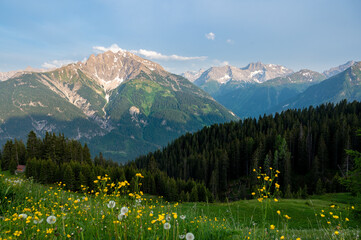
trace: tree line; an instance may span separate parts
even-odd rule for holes
[[[213,125],[205,128],[193,134],[188,133],[170,143],[167,147],[136,159],[135,162],[138,168],[149,169],[150,162],[171,177],[185,179],[194,179],[205,184],[216,199],[236,199],[249,197],[255,186],[256,179],[251,170],[260,166],[267,171],[271,167],[281,171],[279,182],[284,196],[289,197],[301,197],[310,194],[321,194],[325,192],[334,192],[345,191],[344,187],[339,184],[339,178],[345,176],[353,168],[354,162],[346,153],[345,149],[361,150],[360,138],[356,136],[356,131],[361,125],[361,103],[356,101],[348,104],[346,100],[336,104],[324,104],[316,107],[294,110],[288,110],[274,115],[262,116],[257,119],[249,118],[235,122]]]
[[[37,182],[44,184],[51,184],[61,182],[65,188],[74,191],[81,191],[81,185],[87,186],[89,191],[97,189],[94,180],[99,176],[103,176],[107,173],[113,182],[128,181],[131,187],[134,187],[135,175],[140,172],[144,177],[142,180],[142,191],[149,194],[163,196],[166,200],[173,201],[213,201],[212,195],[203,183],[195,181],[191,179],[186,180],[171,178],[161,171],[151,167],[147,170],[138,169],[135,164],[122,165],[109,160],[105,159],[101,153],[92,159],[87,144],[82,145],[79,141],[67,139],[63,134],[47,133],[43,139],[37,137],[35,132],[31,131],[28,135],[26,144],[18,140],[8,140],[0,152],[1,166],[1,170],[9,170],[13,173],[19,164],[26,165],[25,177],[31,177]]]

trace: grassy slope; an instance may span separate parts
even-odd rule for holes
[[[158,214],[169,212],[177,212],[180,226],[194,233],[197,239],[244,239],[244,236],[251,236],[251,239],[260,239],[261,235],[260,230],[262,223],[262,205],[256,200],[245,200],[229,203],[182,203],[177,206],[173,203],[168,203],[156,197],[148,196],[143,199],[142,207],[131,207],[134,203],[127,197],[116,197],[117,206],[127,205],[133,212],[133,216],[131,212],[127,218],[128,230],[139,231],[131,225],[143,222],[145,228],[151,227],[151,231],[137,232],[147,239],[152,236],[167,236],[167,232],[163,230],[163,223],[158,222],[152,225],[150,220],[158,218]],[[334,233],[336,230],[347,239],[353,239],[359,230],[361,222],[352,213],[349,202],[353,202],[358,210],[361,200],[346,193],[341,194],[330,194],[319,196],[315,196],[308,200],[300,199],[281,199],[278,203],[273,202],[265,223],[268,232],[267,239],[272,239],[284,235],[288,239],[295,239],[299,236],[303,239],[329,239],[335,237]],[[76,230],[79,226],[86,230],[82,233],[85,238],[112,239],[115,234],[117,223],[113,225],[112,219],[116,219],[120,209],[112,210],[105,207],[112,196],[98,197],[76,193],[66,192],[56,188],[32,183],[28,183],[13,188],[17,193],[7,207],[8,212],[0,214],[4,217],[1,221],[14,214],[22,213],[24,208],[29,208],[33,206],[44,209],[44,217],[51,214],[51,208],[54,214],[60,214],[58,204],[68,204],[69,209],[66,213],[65,224],[69,225],[65,229],[66,233],[75,232],[75,239],[80,238],[80,232]],[[22,230],[19,220],[14,220],[14,224],[9,221],[0,223],[0,237],[6,236],[5,232],[11,227],[11,233],[18,229]],[[62,228],[63,224],[59,218],[57,224],[50,225],[45,222],[41,225],[35,226],[41,230],[38,236],[43,236],[48,228],[57,226]],[[73,203],[76,198],[82,199],[83,195],[89,197],[88,202]],[[287,214],[292,218],[287,221],[276,213],[277,209],[281,211],[282,215]],[[331,211],[341,219],[333,219],[329,213]],[[140,221],[134,214],[141,209]],[[185,221],[179,220],[181,214],[187,216]],[[172,218],[170,222],[174,228],[176,220]],[[321,218],[319,213],[324,210],[325,218]],[[91,207],[86,211],[82,209],[82,205]],[[105,214],[103,218],[99,213],[100,209]],[[276,226],[274,231],[270,229],[271,224]],[[5,187],[0,185],[0,195]],[[341,228],[337,229],[337,223],[341,223]],[[155,216],[148,216],[152,210]],[[329,225],[326,223],[329,219],[333,223]],[[345,217],[350,218],[349,222],[345,222]],[[108,229],[103,229],[104,225],[108,225]],[[172,240],[172,231],[168,237]],[[34,213],[28,212],[29,217]],[[10,174],[4,173],[7,178]],[[288,222],[287,227],[282,225]],[[2,204],[3,211],[6,206]],[[29,235],[31,230],[26,230]],[[94,219],[90,220],[91,215]],[[54,233],[48,236],[54,236]],[[28,224],[33,225],[30,221]]]

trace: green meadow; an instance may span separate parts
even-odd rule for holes
[[[253,194],[256,199],[219,203],[193,203],[167,202],[160,197],[144,195],[141,190],[142,175],[138,173],[134,184],[138,187],[130,189],[130,185],[127,181],[115,183],[107,176],[100,176],[94,181],[98,186],[97,190],[88,191],[83,185],[81,192],[71,192],[63,189],[63,182],[56,185],[41,185],[23,177],[11,176],[6,172],[2,172],[0,179],[0,195],[1,199],[0,216],[0,239],[157,239],[335,239],[358,239],[360,232],[360,218],[359,213],[360,199],[347,193],[327,194],[319,196],[313,196],[308,199],[288,199],[276,198],[276,191],[271,191],[275,184],[270,181],[259,185],[259,192]]]

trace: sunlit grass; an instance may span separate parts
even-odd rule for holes
[[[86,187],[82,185],[82,192],[76,193],[63,190],[64,184],[60,183],[56,186],[46,186],[34,183],[30,180],[1,175],[0,180],[0,239],[155,239],[299,239],[359,239],[359,223],[354,219],[352,213],[357,206],[323,199],[315,199],[301,200],[276,198],[277,192],[275,172],[269,176],[257,171],[260,180],[254,195],[255,199],[228,203],[170,203],[159,197],[144,195],[141,190],[142,175],[137,173],[133,187],[126,181],[115,183],[107,176],[99,176],[93,181],[99,188],[89,192]]]

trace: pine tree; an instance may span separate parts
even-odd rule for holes
[[[12,160],[13,153],[13,144],[12,140],[8,140],[5,144],[3,148],[2,160],[1,162],[2,166],[1,166],[3,170],[8,170],[9,168],[10,161]]]
[[[203,202],[207,202],[207,192],[205,186],[202,184],[198,184],[197,187],[198,197],[198,201]]]
[[[83,161],[88,164],[91,165],[92,163],[90,152],[90,151],[86,143],[85,142],[83,149]]]
[[[320,195],[324,194],[325,192],[325,188],[324,190],[323,185],[321,179],[318,179],[317,184],[316,182],[316,187],[315,194]]]
[[[37,137],[34,131],[31,131],[28,135],[28,136],[26,144],[27,159],[31,159],[35,157],[39,157],[39,145],[40,145],[38,141]]]
[[[9,168],[10,174],[15,174],[15,170],[16,170],[18,165],[16,161],[12,156],[9,164]]]
[[[73,190],[74,188],[75,178],[74,173],[72,169],[70,164],[66,164],[66,165],[63,177],[63,183],[67,184],[66,185],[65,187],[70,190]]]
[[[192,202],[198,202],[198,195],[197,186],[194,186],[190,194],[189,201]]]

